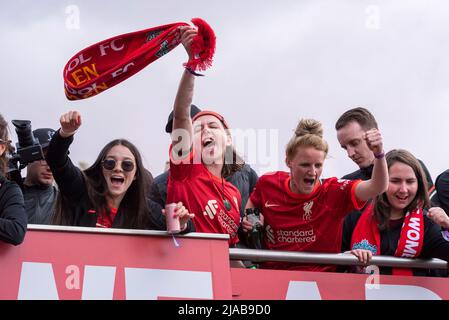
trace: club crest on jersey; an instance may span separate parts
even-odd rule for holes
[[[361,242],[357,243],[356,243],[352,246],[352,250],[361,249],[367,250],[371,251],[373,255],[376,255],[377,253],[377,246],[369,243],[368,240],[364,239]]]
[[[275,238],[274,231],[270,225],[267,225],[265,229],[265,234],[269,242],[272,242],[270,243],[274,244],[276,243]]]
[[[340,189],[343,190],[345,189],[348,184],[349,184],[350,180],[344,179],[339,179],[337,182],[341,184]]]
[[[303,219],[307,221],[312,219],[312,208],[315,202],[311,201],[309,202],[304,203],[303,210],[304,210]]]

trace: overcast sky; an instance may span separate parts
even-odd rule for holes
[[[92,163],[104,145],[114,138],[128,138],[140,148],[146,165],[154,175],[161,173],[168,154],[169,137],[164,130],[168,114],[171,110],[186,55],[182,45],[121,84],[93,98],[75,102],[68,101],[64,96],[62,72],[65,64],[77,52],[92,44],[116,35],[198,17],[205,19],[217,33],[217,48],[213,67],[197,83],[194,103],[204,109],[212,109],[223,114],[232,127],[249,138],[235,137],[239,141],[252,141],[238,144],[238,149],[260,174],[270,170],[284,170],[284,149],[300,118],[314,118],[322,122],[330,150],[322,177],[340,176],[358,169],[338,144],[334,128],[335,121],[346,109],[364,105],[377,117],[384,138],[386,149],[405,148],[424,161],[434,178],[449,167],[448,127],[449,113],[449,3],[445,1],[404,0],[374,1],[350,0],[276,1],[244,0],[208,1],[204,0],[124,1],[3,1],[0,16],[0,38],[1,44],[0,111],[6,119],[30,119],[34,128],[45,127],[59,128],[59,116],[70,110],[80,110],[84,121],[71,148],[71,157],[76,162],[82,160]]]

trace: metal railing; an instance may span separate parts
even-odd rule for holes
[[[230,248],[230,260],[246,260],[256,262],[272,261],[281,262],[303,263],[312,264],[345,265],[358,265],[363,266],[353,254],[329,254],[317,253],[299,252],[281,251],[265,250]],[[427,260],[421,259],[414,259],[400,258],[389,256],[373,256],[370,265],[389,267],[421,268],[428,269],[448,269],[449,265],[446,261],[438,259],[431,259]]]

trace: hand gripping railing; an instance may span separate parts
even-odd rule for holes
[[[317,253],[299,252],[281,251],[265,250],[230,248],[230,260],[246,260],[256,262],[271,261],[316,264],[343,265],[359,265],[363,266],[353,254],[329,254]],[[369,264],[378,266],[391,267],[419,268],[430,269],[447,269],[449,266],[446,261],[438,259],[428,259],[430,260],[400,258],[389,256],[373,256]]]

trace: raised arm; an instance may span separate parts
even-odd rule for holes
[[[186,69],[183,74],[179,85],[174,105],[173,131],[171,136],[174,150],[176,155],[182,149],[182,154],[186,154],[191,149],[193,142],[193,132],[192,123],[190,115],[190,108],[193,98],[194,90],[195,76]],[[179,30],[181,41],[185,48],[189,56],[189,60],[191,57],[191,45],[195,36],[197,35],[197,31],[194,27],[186,26],[184,27],[179,27]]]
[[[386,191],[388,187],[388,170],[384,152],[383,147],[383,140],[379,130],[373,129],[366,132],[365,137],[367,144],[373,153],[375,157],[374,162],[374,166],[371,179],[360,183],[357,186],[355,192],[356,197],[361,201],[366,201]]]
[[[73,140],[73,136],[81,124],[81,117],[79,113],[75,111],[71,111],[61,116],[60,121],[61,127],[53,137],[48,148],[46,159],[61,192],[72,201],[76,201],[84,195],[85,191],[85,186],[84,177],[80,169],[73,164],[68,156],[69,147]]]

